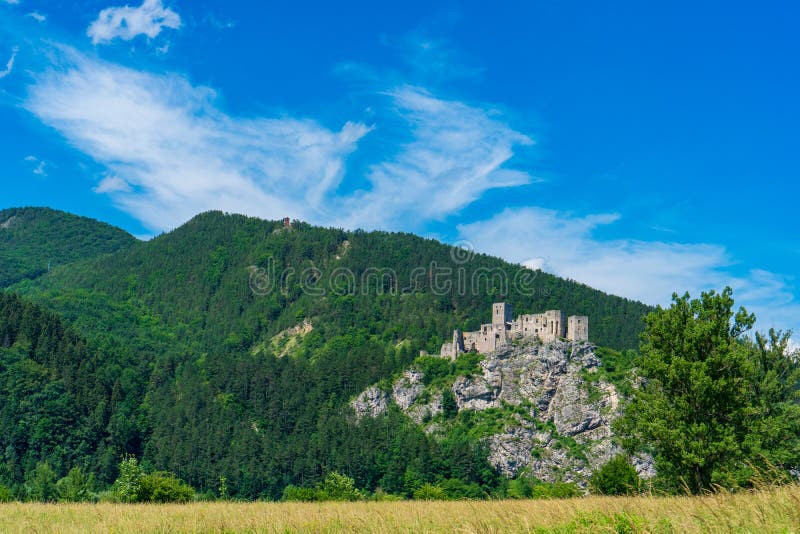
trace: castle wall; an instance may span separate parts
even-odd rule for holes
[[[566,317],[565,313],[559,310],[550,310],[545,312],[546,320],[547,318],[546,333],[547,339],[542,340],[549,341],[565,338],[567,325]]]
[[[444,343],[440,350],[440,357],[449,359],[454,360],[457,356],[454,350],[454,347],[452,343]]]
[[[478,351],[478,341],[481,334],[477,331],[473,332],[463,332],[463,340],[464,350],[467,352],[474,351]]]
[[[440,355],[454,360],[460,353],[474,351],[485,354],[507,345],[514,339],[537,337],[543,341],[548,342],[566,338],[571,341],[588,341],[588,316],[571,316],[567,318],[565,313],[559,310],[549,310],[543,313],[520,315],[515,321],[512,316],[512,306],[507,303],[494,303],[492,309],[492,324],[482,324],[480,330],[473,332],[463,332],[454,329],[452,342],[443,344]]]
[[[588,341],[588,316],[571,316],[568,318],[567,339],[571,341]]]
[[[547,322],[545,314],[524,314],[526,315],[521,315],[512,323],[512,332],[515,336],[524,337],[542,337],[545,333],[545,326]]]

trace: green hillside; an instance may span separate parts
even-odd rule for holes
[[[325,229],[297,223],[287,232],[280,223],[210,211],[202,214],[178,229],[146,243],[139,243],[115,254],[70,265],[69,269],[59,269],[33,284],[23,284],[15,288],[64,312],[75,303],[60,307],[57,301],[75,293],[142,308],[169,328],[178,328],[207,347],[230,346],[246,348],[308,318],[317,322],[325,338],[360,327],[395,341],[407,339],[423,348],[435,350],[454,328],[474,329],[489,318],[490,303],[504,297],[514,305],[516,314],[560,308],[569,314],[589,315],[591,341],[617,349],[636,348],[647,306],[541,272],[534,272],[482,254],[464,260],[449,246],[409,234]],[[273,287],[261,292],[257,286],[259,267],[266,271]],[[515,282],[527,275],[533,279],[526,283],[527,295],[515,290]]]
[[[46,208],[13,208],[0,211],[0,288],[6,287],[21,280],[35,278],[47,272],[49,267],[65,264],[79,259],[94,257],[119,250],[135,242],[135,238],[120,229],[98,221]]]
[[[8,402],[0,434],[8,432],[26,408],[21,398],[54,382],[45,411],[72,416],[58,436],[41,426],[17,428],[13,443],[0,450],[0,482],[20,489],[38,461],[46,460],[62,477],[71,465],[82,465],[106,485],[116,477],[116,463],[126,452],[138,456],[146,466],[172,471],[202,491],[216,491],[223,476],[231,496],[278,498],[287,485],[309,486],[334,470],[351,475],[361,488],[402,492],[411,475],[424,482],[448,478],[488,493],[498,485],[498,476],[488,465],[482,443],[467,435],[455,434],[444,439],[431,439],[399,412],[354,426],[347,402],[366,387],[406,369],[422,349],[434,352],[455,327],[470,329],[489,319],[490,303],[503,296],[521,313],[555,308],[589,316],[593,342],[622,349],[636,346],[646,306],[542,273],[535,273],[488,256],[463,257],[444,244],[407,234],[323,229],[296,222],[290,230],[281,223],[213,212],[200,215],[181,227],[149,242],[134,242],[111,254],[76,261],[10,288],[24,296],[1,309],[0,325],[13,332],[0,348],[0,362],[10,375],[0,387]],[[82,349],[63,361],[57,342],[31,342],[31,337],[46,339],[63,330]],[[46,319],[25,321],[19,307],[28,309]],[[459,286],[459,276],[471,281],[477,271],[477,288]],[[15,392],[22,379],[31,391]],[[25,378],[30,370],[41,381]],[[60,449],[58,442],[79,444]],[[70,385],[79,378],[82,390]],[[519,285],[523,275],[533,278]]]

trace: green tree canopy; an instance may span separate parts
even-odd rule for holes
[[[590,479],[590,484],[593,492],[605,495],[622,495],[634,493],[639,489],[640,480],[637,471],[624,454],[619,454],[614,457],[599,469],[593,473]]]
[[[788,335],[772,332],[769,338],[756,337],[756,342],[745,335],[753,326],[756,317],[742,308],[735,312],[731,288],[726,288],[722,293],[706,292],[698,299],[674,295],[671,307],[658,309],[646,317],[638,366],[642,381],[617,426],[630,449],[649,449],[654,453],[659,482],[667,489],[687,488],[696,493],[717,486],[731,487],[751,483],[756,470],[765,471],[771,462],[780,469],[798,464],[798,410],[795,402],[800,377],[797,362],[788,352]]]

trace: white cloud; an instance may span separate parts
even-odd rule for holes
[[[25,16],[32,18],[38,22],[42,23],[46,21],[47,18],[46,15],[40,13],[36,11],[32,11],[34,12],[27,13],[27,15]]]
[[[564,277],[570,278],[607,292],[652,304],[669,305],[672,293],[688,291],[695,297],[702,291],[732,286],[737,305],[744,305],[758,317],[758,330],[766,330],[772,326],[785,329],[795,328],[800,306],[793,296],[788,278],[755,268],[744,275],[732,275],[732,260],[724,247],[711,244],[693,244],[623,239],[605,241],[594,238],[593,231],[602,226],[612,224],[620,218],[618,214],[603,214],[580,217],[545,209],[532,208],[508,209],[490,219],[458,226],[460,238],[468,241],[479,251],[492,254]]]
[[[33,165],[32,170],[33,174],[39,176],[44,177],[48,175],[45,169],[46,162],[32,155],[28,155],[23,159]]]
[[[502,167],[514,154],[514,147],[530,145],[534,142],[525,135],[515,131],[496,117],[494,112],[453,101],[439,99],[420,88],[405,86],[388,93],[401,116],[411,128],[412,140],[401,147],[398,155],[392,159],[372,166],[368,174],[372,189],[357,194],[349,202],[344,217],[338,222],[344,226],[387,227],[400,227],[401,223],[416,220],[422,222],[441,219],[460,210],[479,198],[489,189],[518,186],[530,183],[533,179],[527,173]]]
[[[117,38],[130,41],[139,35],[145,35],[149,38],[154,38],[165,28],[178,29],[181,25],[181,18],[176,12],[163,6],[161,0],[144,0],[142,5],[135,8],[127,6],[106,8],[99,13],[98,18],[87,28],[87,34],[94,44],[107,43]]]
[[[1,0],[5,3],[8,4],[15,5],[20,3],[20,0]]]
[[[111,195],[117,205],[154,230],[167,230],[178,226],[202,210],[219,209],[271,218],[290,216],[316,223],[369,227],[408,227],[410,221],[423,222],[457,212],[492,188],[519,185],[532,181],[528,174],[503,168],[517,145],[529,145],[533,141],[499,121],[491,111],[436,98],[418,88],[404,87],[387,94],[413,135],[392,160],[374,164],[368,174],[369,190],[344,195],[336,192],[345,172],[345,160],[371,128],[363,124],[348,122],[339,130],[329,130],[313,120],[289,118],[244,118],[230,116],[216,107],[214,90],[192,85],[182,76],[149,74],[92,59],[71,50],[64,50],[62,64],[39,77],[24,106],[44,122],[61,132],[68,141],[106,166],[112,179],[103,180],[94,191]]]
[[[12,54],[6,64],[6,68],[0,72],[0,79],[1,79],[7,76],[12,72],[14,65],[17,53],[18,53],[18,47],[14,47],[12,50]]]
[[[134,216],[150,229],[159,231],[174,228],[201,211],[215,209],[274,218],[289,216],[318,222],[330,220],[335,210],[327,197],[339,184],[344,172],[344,160],[370,128],[362,124],[348,122],[339,131],[332,131],[311,120],[288,118],[240,118],[225,114],[215,106],[215,92],[207,87],[193,86],[180,76],[148,74],[88,58],[68,49],[64,54],[64,64],[43,74],[30,89],[25,107],[45,123],[57,129],[74,145],[108,168],[109,173],[130,185],[130,190],[108,188],[121,182],[103,182],[97,188],[111,195],[117,205]]]
[[[109,176],[100,181],[100,182],[93,190],[94,192],[102,194],[103,193],[132,192],[131,186],[122,178],[115,176]]]

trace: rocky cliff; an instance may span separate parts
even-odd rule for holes
[[[393,403],[430,433],[445,433],[454,425],[468,420],[488,445],[490,463],[507,476],[515,476],[523,467],[540,480],[574,482],[583,487],[592,472],[621,450],[613,438],[611,424],[620,414],[622,400],[616,386],[602,378],[601,361],[591,343],[558,341],[543,344],[534,340],[512,345],[486,355],[475,374],[455,377],[451,384],[426,386],[425,373],[413,367],[392,383],[390,388],[373,386],[360,394],[351,404],[358,418],[380,416]],[[456,418],[445,418],[443,412],[443,392],[451,389],[459,413]],[[645,477],[653,476],[652,461],[646,458],[634,459],[638,471]]]

